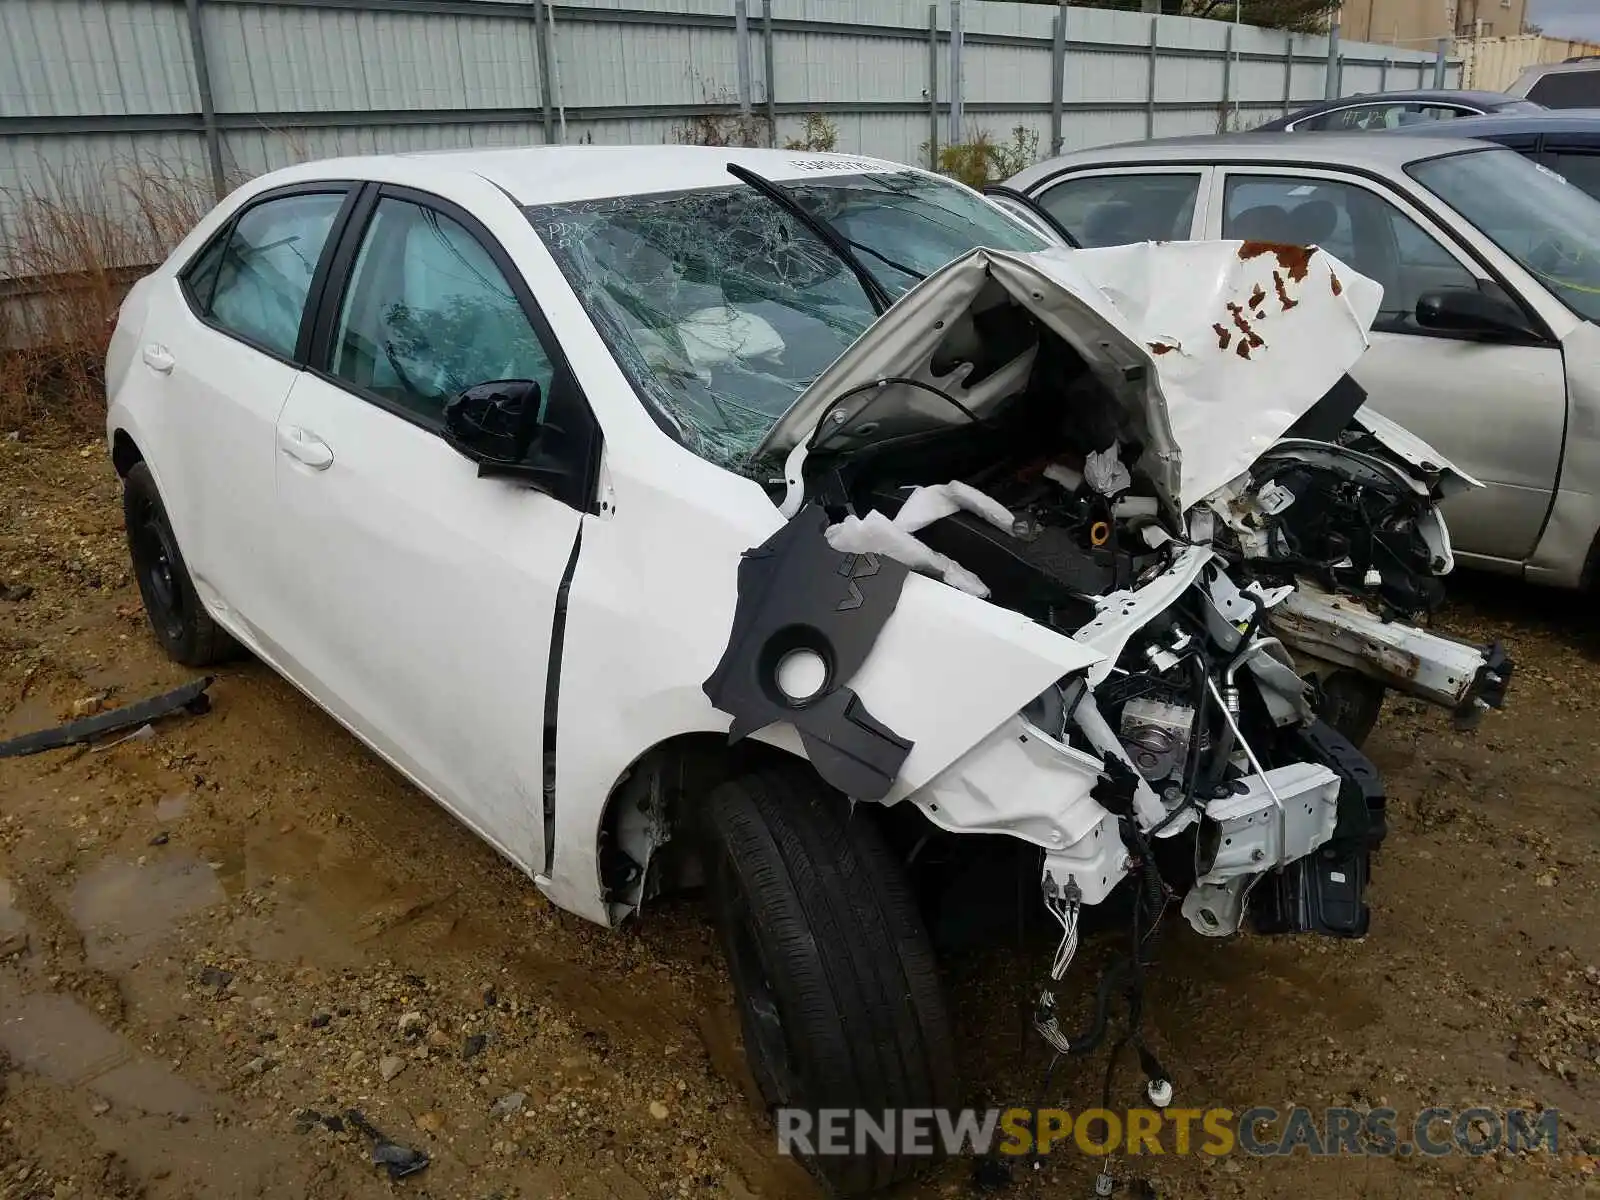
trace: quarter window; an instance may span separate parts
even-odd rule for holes
[[[1050,188],[1038,198],[1039,203],[1086,248],[1120,245],[1149,241],[1189,239],[1200,179],[1199,173],[1105,175],[1071,178]]]
[[[502,379],[528,379],[539,383],[544,404],[548,404],[554,375],[551,359],[501,270],[479,240],[458,222],[435,209],[392,197],[378,203],[361,244],[333,337],[330,368],[332,375],[357,389],[387,401],[430,424],[439,424],[445,403],[471,385]]]
[[[1235,175],[1227,180],[1222,233],[1223,238],[1319,246],[1384,287],[1383,299],[1375,327],[1397,332],[1421,332],[1415,318],[1416,303],[1424,292],[1450,288],[1476,289],[1477,279],[1433,237],[1391,203],[1367,189],[1340,182],[1311,178]]]
[[[224,240],[212,244],[190,268],[184,279],[191,303],[212,325],[283,358],[293,357],[314,272],[346,194],[342,192],[291,195],[255,205],[241,214]]]

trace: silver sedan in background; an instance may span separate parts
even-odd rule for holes
[[[1376,410],[1407,428],[1487,486],[1453,496],[1444,507],[1461,562],[1564,588],[1592,587],[1600,548],[1600,294],[1600,202],[1514,151],[1490,143],[1440,138],[1255,133],[1102,147],[1041,162],[990,191],[993,200],[1084,247],[1175,239],[1237,239],[1320,246],[1385,287],[1371,347],[1352,372]]]

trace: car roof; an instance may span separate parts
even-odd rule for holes
[[[1038,163],[1006,182],[1021,191],[1062,170],[1088,166],[1181,163],[1208,164],[1220,162],[1247,163],[1256,162],[1355,167],[1394,174],[1413,162],[1455,154],[1502,150],[1494,144],[1463,138],[1444,137],[1400,139],[1359,132],[1339,133],[1248,133],[1163,139],[1087,149]]]
[[[1554,74],[1580,73],[1600,70],[1600,56],[1585,56],[1579,58],[1557,63],[1548,63],[1534,64],[1524,68],[1519,77],[1519,81]]]
[[[273,179],[286,181],[324,178],[372,178],[377,162],[424,166],[429,173],[447,172],[480,177],[498,186],[520,204],[535,205],[739,185],[726,169],[731,162],[769,179],[784,181],[853,174],[921,171],[917,168],[856,154],[822,154],[783,150],[673,145],[611,146],[539,146],[427,151],[328,159],[275,171]]]
[[[1524,113],[1506,113],[1489,116],[1451,119],[1446,124],[1451,137],[1488,138],[1498,135],[1600,132],[1600,108],[1585,109],[1555,109]],[[1429,136],[1439,137],[1438,130],[1425,125],[1400,126],[1391,130],[1374,131],[1382,135]]]
[[[1403,102],[1432,102],[1444,104],[1457,104],[1487,109],[1494,109],[1510,105],[1521,105],[1529,103],[1522,98],[1499,92],[1472,90],[1412,89],[1354,94],[1305,106],[1292,112],[1282,120],[1294,121],[1325,112],[1361,105]]]

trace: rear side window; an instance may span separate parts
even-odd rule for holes
[[[1077,239],[1083,248],[1123,245],[1148,241],[1185,240],[1190,236],[1201,175],[1197,173],[1104,175],[1069,179],[1052,187],[1037,198],[1042,206]]]
[[[1302,131],[1363,130],[1390,128],[1400,125],[1400,115],[1405,105],[1389,103],[1384,104],[1348,107],[1315,117],[1296,125],[1296,129]]]
[[[1548,108],[1584,108],[1600,106],[1600,69],[1546,74],[1534,83],[1526,98]]]
[[[184,277],[185,290],[196,311],[214,327],[285,359],[293,356],[314,272],[346,195],[343,191],[286,196],[258,204],[243,212],[223,239],[214,242],[191,265]]]

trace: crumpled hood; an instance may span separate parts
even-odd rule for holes
[[[1034,349],[967,388],[965,371],[934,372],[935,352],[967,313],[1014,300],[1074,347],[1110,391],[1147,449],[1142,468],[1180,512],[1235,478],[1321,398],[1364,352],[1383,288],[1318,249],[1223,241],[1148,243],[1088,250],[1056,248],[1030,253],[975,249],[936,272],[908,292],[805,390],[769,433],[756,454],[785,451],[808,438],[838,396],[893,375],[933,384],[982,417],[1025,380]],[[958,410],[917,389],[890,383],[894,395],[862,392],[838,405],[829,421],[841,424],[871,400],[873,422],[898,434],[911,424],[929,429],[966,420]]]

